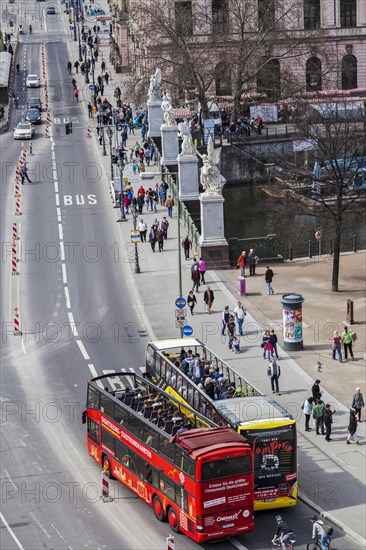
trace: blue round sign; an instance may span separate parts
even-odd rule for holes
[[[186,300],[182,297],[178,297],[175,302],[175,304],[177,308],[182,309],[186,306]]]
[[[182,334],[187,337],[192,335],[193,333],[193,328],[189,325],[184,325],[186,326],[182,327]]]

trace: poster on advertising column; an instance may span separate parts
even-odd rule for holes
[[[302,308],[297,309],[283,309],[283,331],[284,341],[289,343],[294,342],[301,342],[303,338],[302,331]]]

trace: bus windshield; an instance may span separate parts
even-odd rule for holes
[[[207,462],[202,464],[202,481],[229,476],[232,477],[232,476],[248,474],[252,470],[251,457],[249,456],[241,457],[229,458],[215,461],[211,462]]]

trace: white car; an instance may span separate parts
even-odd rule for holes
[[[20,122],[14,130],[14,139],[32,139],[35,133],[35,129],[33,124],[29,122]]]
[[[33,74],[34,75],[28,75],[26,81],[26,87],[28,88],[32,88],[32,87],[36,88],[40,87],[41,83],[40,79],[37,75]]]

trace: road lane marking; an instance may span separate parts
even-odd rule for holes
[[[62,240],[60,243],[60,257],[61,261],[65,261],[65,253],[64,244]]]
[[[90,360],[90,358],[88,354],[82,341],[80,340],[76,340],[77,345],[78,345],[81,352],[85,360]]]
[[[64,287],[65,297],[66,301],[66,305],[67,309],[71,309],[70,297],[68,287],[66,287],[68,286]]]
[[[68,316],[71,327],[72,332],[74,336],[78,336],[78,333],[75,324],[74,318],[72,312],[68,312]]]
[[[58,226],[59,238],[61,242],[63,239],[63,232],[62,223],[59,223]]]
[[[67,282],[67,277],[66,266],[63,262],[61,265],[62,271],[62,275],[63,283],[66,284],[67,284],[68,280]]]
[[[55,178],[54,183],[55,193],[59,193],[58,184],[57,178],[56,180]]]
[[[97,377],[98,375],[98,374],[93,364],[91,362],[89,365],[88,363],[89,370],[90,368],[91,374],[94,376],[92,377]]]
[[[235,540],[230,540],[231,543],[239,550],[248,550],[248,548],[246,547],[238,541],[234,539]]]
[[[2,513],[0,511],[0,518],[7,530],[20,550],[25,550],[9,525],[5,519]]]
[[[60,206],[60,202],[59,195],[58,193],[55,193],[56,206]]]

